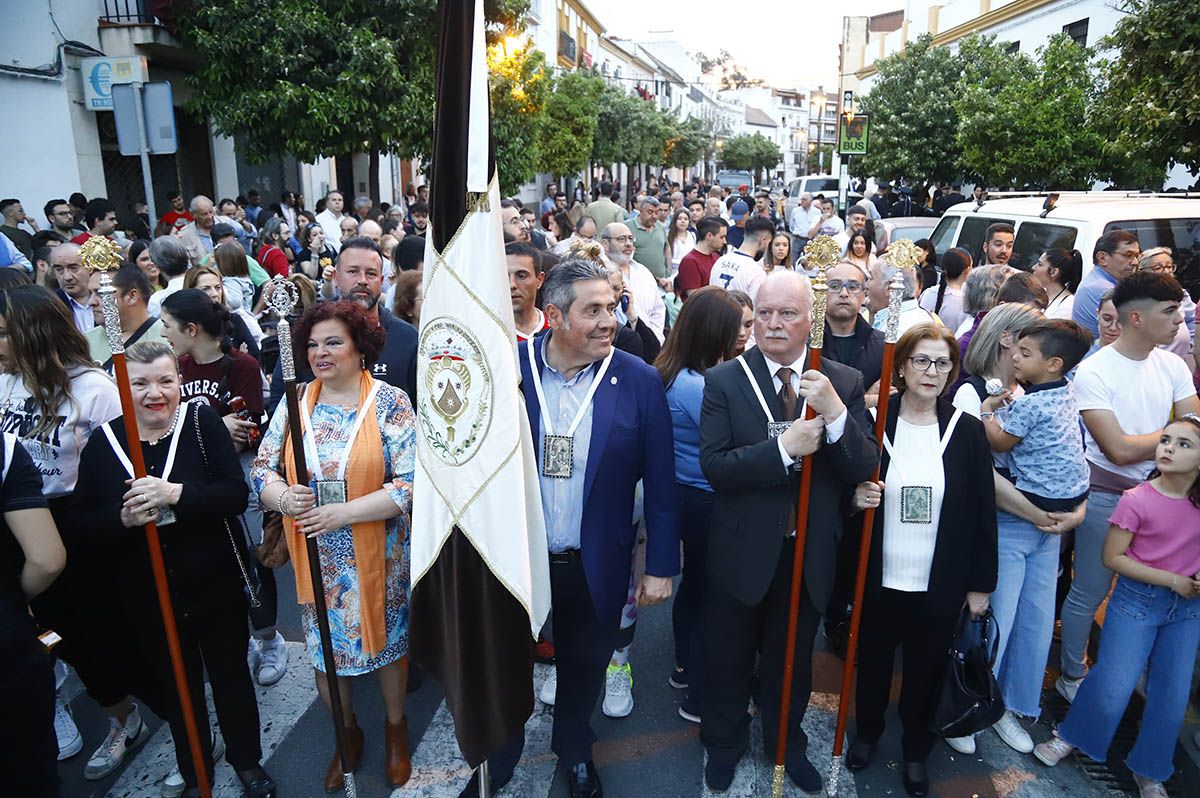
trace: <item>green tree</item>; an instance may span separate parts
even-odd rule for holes
[[[854,165],[864,175],[891,178],[903,176],[926,180],[948,181],[957,176],[961,152],[955,138],[959,119],[952,103],[962,63],[946,47],[932,47],[932,36],[924,34],[901,51],[878,62],[879,76],[867,94],[860,98],[858,110],[871,114],[870,127],[870,152]]]
[[[218,3],[190,3],[180,22],[180,33],[200,64],[188,82],[191,92],[190,109],[213,120],[215,131],[223,135],[243,137],[246,157],[261,161],[287,152],[304,161],[356,152],[392,152],[404,158],[429,157],[432,143],[436,33],[435,0],[224,0]],[[485,5],[492,33],[520,30],[530,0],[488,0]]]
[[[530,44],[509,54],[499,45],[489,48],[490,93],[492,113],[492,139],[501,191],[505,195],[514,194],[535,175],[542,160],[540,149],[540,134],[544,126],[546,105],[551,94],[552,79],[547,69],[544,55]]]
[[[598,120],[597,103],[606,88],[602,78],[586,72],[573,71],[562,74],[554,81],[553,89],[546,100],[544,118],[539,139],[541,153],[540,170],[559,176],[574,174],[584,170],[592,153]]]
[[[1106,152],[1117,180],[1128,185],[1160,188],[1168,165],[1183,165],[1195,176],[1200,170],[1200,74],[1195,59],[1200,50],[1200,5],[1192,0],[1123,0],[1120,4],[1124,14],[1102,45],[1115,51],[1103,74],[1105,84],[1095,119],[1106,139]]]
[[[751,134],[745,134],[734,137],[726,141],[722,150],[722,162],[727,168],[750,171],[755,174],[756,181],[761,183],[761,170],[770,170],[777,166],[782,155],[777,144],[759,133]]]
[[[1044,188],[1084,189],[1103,176],[1103,141],[1098,131],[1088,122],[1096,91],[1096,71],[1092,53],[1061,33],[1038,50],[1036,59],[1020,53],[1008,53],[989,37],[970,37],[959,50],[965,68],[953,101],[960,122],[957,136],[964,170],[987,185]]]
[[[766,85],[762,79],[752,78],[747,75],[744,67],[737,63],[727,50],[721,49],[716,57],[711,57],[703,53],[694,54],[702,74],[713,75],[719,79],[719,89],[727,90],[761,86]]]
[[[697,117],[690,117],[677,125],[675,134],[667,143],[664,165],[685,168],[693,167],[703,159],[707,159],[713,148],[712,125]]]

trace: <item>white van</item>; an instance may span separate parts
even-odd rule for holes
[[[1085,275],[1093,266],[1092,254],[1097,238],[1119,228],[1137,234],[1141,250],[1164,246],[1172,249],[1177,268],[1176,276],[1193,297],[1200,297],[1200,194],[1146,194],[1115,192],[1062,192],[1050,209],[1046,209],[1048,195],[993,195],[980,205],[971,200],[953,206],[945,212],[930,237],[938,255],[953,247],[965,248],[980,262],[985,231],[992,223],[1005,222],[1015,226],[1015,242],[1010,264],[1025,271],[1031,269],[1043,251],[1053,248],[1078,249],[1082,255]]]
[[[839,193],[839,177],[826,174],[811,174],[795,178],[787,184],[784,206],[784,219],[789,221],[792,211],[804,193],[808,193],[813,196],[821,194],[834,200],[835,204]],[[855,191],[848,191],[847,208],[852,206],[862,199],[862,194]]]

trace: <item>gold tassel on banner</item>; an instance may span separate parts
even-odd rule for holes
[[[490,212],[490,204],[488,194],[485,190],[485,192],[467,192],[467,209],[468,213],[479,212]]]

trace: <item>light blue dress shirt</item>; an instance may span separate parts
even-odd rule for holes
[[[580,548],[585,476],[590,446],[593,411],[590,403],[574,434],[572,474],[570,478],[555,478],[542,475],[544,436],[550,434],[565,435],[589,389],[602,360],[581,370],[569,380],[544,361],[544,353],[548,334],[535,344],[541,351],[543,364],[541,376],[545,405],[543,409],[538,446],[539,478],[549,552],[556,553]],[[545,417],[552,419],[553,429],[545,429]],[[536,360],[531,365],[536,368]]]

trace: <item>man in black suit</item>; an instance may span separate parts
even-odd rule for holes
[[[965,197],[961,192],[962,182],[956,181],[951,184],[951,191],[936,200],[933,206],[933,210],[936,215],[940,216],[949,208],[956,204],[967,201]]]
[[[821,777],[806,756],[807,739],[800,725],[811,691],[811,657],[818,624],[832,590],[838,540],[842,534],[843,506],[859,482],[869,478],[879,458],[865,406],[862,376],[852,368],[824,360],[820,371],[805,371],[812,307],[812,290],[802,273],[779,270],[768,275],[758,291],[754,332],[757,345],[741,357],[707,371],[701,414],[701,467],[716,493],[710,538],[707,681],[713,688],[704,691],[701,738],[709,755],[704,777],[711,790],[727,790],[748,742],[750,681],[756,651],[761,651],[761,701],[765,754],[773,760],[778,724],[794,545],[794,530],[799,476],[791,466],[811,453],[813,468],[785,768],[795,785],[810,793],[822,789]],[[803,403],[811,405],[817,415],[812,421],[803,420]],[[776,438],[770,433],[790,422]]]

